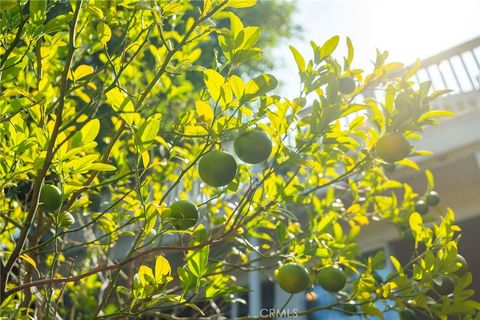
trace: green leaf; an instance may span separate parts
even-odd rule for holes
[[[347,57],[348,65],[351,65],[352,62],[354,57],[354,48],[352,44],[351,40],[348,36],[347,38],[347,43],[348,53]]]
[[[425,171],[425,175],[427,180],[428,186],[428,190],[433,190],[434,186],[434,177],[430,170],[426,169]]]
[[[404,75],[404,79],[409,79],[419,71],[421,67],[421,62],[418,58],[413,65],[407,70],[406,71]]]
[[[155,278],[154,277],[152,269],[150,267],[143,265],[141,266],[140,266],[138,274],[140,278],[140,281],[143,287],[144,287],[152,283],[154,283]]]
[[[276,228],[276,232],[277,238],[280,244],[283,244],[284,240],[285,241],[287,234],[287,230],[283,222],[281,221],[277,224]]]
[[[245,84],[242,79],[238,76],[236,75],[232,75],[228,80],[228,82],[236,98],[240,100],[242,97],[244,93],[245,89]]]
[[[74,80],[77,81],[93,73],[94,72],[94,68],[88,65],[83,64],[81,65],[80,65],[73,71],[70,70],[68,77],[70,80]]]
[[[44,32],[47,34],[56,32],[69,29],[68,28],[68,23],[72,20],[73,16],[73,13],[66,13],[68,14],[60,15],[47,22],[44,26]]]
[[[93,4],[89,4],[86,9],[87,9],[88,12],[95,16],[99,19],[104,19],[104,15],[102,10],[98,7]]]
[[[198,224],[195,228],[193,232],[193,239],[191,244],[194,245],[196,245],[207,242],[208,240],[208,235],[207,230],[206,230],[204,225],[202,224]]]
[[[416,241],[419,242],[421,239],[423,228],[423,220],[422,216],[418,213],[414,212],[410,215],[409,220],[409,225],[415,236]]]
[[[99,171],[115,171],[116,169],[116,167],[115,166],[103,163],[91,163],[87,168],[88,170]]]
[[[88,122],[78,131],[74,134],[72,138],[70,147],[73,148],[68,152],[76,152],[73,149],[86,146],[93,141],[97,136],[100,130],[100,121],[97,119],[93,119]],[[81,152],[81,149],[77,150]]]
[[[184,292],[185,292],[195,287],[196,283],[198,283],[197,278],[192,274],[188,272],[185,268],[179,267],[178,266],[177,271],[178,275]]]
[[[420,170],[420,169],[417,163],[416,164],[413,160],[406,158],[397,162],[397,165],[404,166],[408,167],[417,171]]]
[[[304,72],[305,68],[305,61],[303,57],[299,51],[295,48],[293,46],[289,46],[290,49],[293,55],[297,65],[300,72]]]
[[[47,0],[35,0],[29,2],[30,20],[34,25],[39,25],[43,23],[46,17]]]
[[[230,26],[231,32],[235,41],[237,41],[238,37],[240,33],[244,28],[244,26],[240,18],[234,14],[232,12],[230,15]],[[243,38],[240,41],[239,45],[241,45]]]
[[[35,261],[31,257],[26,254],[22,254],[18,257],[20,258],[28,263],[36,269],[37,269],[37,265]]]
[[[204,82],[207,88],[209,93],[213,100],[217,101],[220,99],[221,95],[221,88],[225,81],[225,78],[220,74],[214,70],[210,69],[208,69],[204,71]]]
[[[155,114],[150,117],[142,124],[138,130],[135,135],[136,139],[136,143],[139,148],[141,152],[147,151],[151,149],[160,129],[161,114]]]
[[[278,84],[278,82],[274,76],[269,74],[264,74],[250,80],[247,84],[245,89],[245,93],[241,101],[242,103],[251,100],[272,90],[276,88]]]
[[[155,282],[158,284],[164,283],[166,277],[170,276],[171,272],[171,268],[168,260],[164,257],[160,255],[160,256],[157,257],[155,264]]]
[[[255,0],[229,0],[227,4],[228,7],[237,8],[245,8],[254,6],[258,2]]]
[[[383,269],[385,266],[385,253],[383,250],[379,250],[374,256],[372,260],[372,268],[375,269]]]
[[[108,43],[110,41],[112,34],[110,27],[105,23],[104,22],[100,22],[97,26],[97,35],[100,41],[104,44]]]
[[[400,262],[393,256],[390,256],[390,259],[395,269],[401,277],[402,276],[404,275],[404,271],[402,267]]]
[[[134,110],[134,106],[129,97],[127,97],[119,88],[115,87],[106,93],[107,100],[111,105],[113,110],[121,113],[121,117],[127,124],[132,125],[135,118]]]
[[[201,278],[205,273],[208,264],[209,246],[205,246],[200,249],[193,250],[187,251],[187,264],[188,268],[192,273],[192,274],[198,278]]]
[[[429,97],[428,96],[429,100],[433,100],[438,98],[450,92],[452,92],[452,90],[448,89],[442,89],[444,90],[440,90],[434,91]]]
[[[418,121],[425,121],[425,120],[437,117],[448,117],[455,116],[455,113],[450,111],[444,110],[433,110],[431,111],[430,111],[421,115],[418,119]]]
[[[319,54],[320,61],[324,60],[324,59],[332,54],[336,48],[338,44],[339,40],[339,36],[337,35],[335,36],[334,36],[325,42],[320,48],[320,56]]]
[[[205,122],[210,124],[213,120],[214,118],[214,114],[212,109],[210,105],[198,99],[195,103],[196,107],[196,111],[197,113]]]

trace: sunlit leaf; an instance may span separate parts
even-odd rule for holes
[[[155,267],[155,280],[157,284],[159,283],[163,283],[165,277],[169,276],[171,272],[171,268],[169,263],[167,259],[161,255],[156,258]]]
[[[75,71],[70,71],[68,77],[70,78],[69,79],[77,81],[93,73],[94,72],[94,68],[88,65],[82,64],[75,69]]]
[[[100,22],[97,26],[97,36],[102,43],[105,44],[109,42],[111,38],[112,34],[110,27],[105,23],[104,22]]]

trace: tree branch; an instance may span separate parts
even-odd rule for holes
[[[25,222],[18,240],[13,251],[3,269],[0,280],[0,300],[2,301],[6,297],[5,292],[6,285],[8,280],[8,276],[13,266],[17,260],[25,243],[31,225],[38,208],[40,193],[41,188],[45,177],[51,164],[54,154],[54,147],[57,136],[59,132],[59,128],[62,122],[62,115],[65,102],[65,97],[67,86],[68,74],[73,58],[75,47],[76,27],[83,0],[79,0],[71,23],[69,37],[68,51],[65,66],[62,74],[59,101],[56,111],[56,117],[54,126],[48,146],[44,163],[36,179],[33,190],[32,201]]]

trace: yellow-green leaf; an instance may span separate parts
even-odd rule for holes
[[[414,232],[415,238],[418,242],[419,237],[422,233],[423,227],[423,220],[422,216],[418,213],[416,212],[414,212],[410,215],[409,220],[409,225],[412,231]]]
[[[145,286],[153,282],[154,278],[153,272],[151,268],[147,266],[143,265],[141,266],[140,266],[138,274],[140,278],[140,283],[143,285],[141,286]]]
[[[238,76],[236,75],[232,75],[228,80],[228,82],[235,95],[236,98],[240,100],[243,95],[245,90],[245,84],[242,79]]]
[[[227,5],[230,7],[235,8],[245,8],[250,7],[256,5],[257,0],[230,0]]]
[[[421,121],[423,121],[431,118],[440,117],[448,117],[455,116],[455,113],[450,111],[444,110],[433,110],[431,111],[430,111],[421,115],[418,120]]]
[[[111,30],[109,26],[103,22],[100,22],[97,26],[97,35],[101,42],[104,44],[108,43],[108,41],[110,41],[112,34]]]
[[[293,55],[298,67],[299,71],[302,72],[305,70],[305,61],[303,57],[299,51],[295,48],[293,46],[289,46],[290,49]]]
[[[401,276],[405,275],[404,274],[404,271],[402,267],[400,262],[393,256],[390,256],[390,259],[395,269],[399,274]]]
[[[130,99],[118,88],[116,87],[106,93],[107,101],[112,105],[112,109],[117,112],[121,112],[121,117],[131,126],[135,118],[134,110],[134,106]]]
[[[164,278],[167,277],[171,274],[171,267],[168,260],[166,258],[162,256],[158,256],[156,259],[155,266],[155,280],[158,285],[158,283],[162,283],[164,282]]]
[[[220,74],[214,70],[210,69],[208,69],[204,71],[204,81],[210,95],[215,101],[219,100],[219,99],[221,95],[221,88],[225,81],[224,77]]]
[[[68,75],[68,76],[70,80],[74,80],[76,81],[81,79],[93,73],[94,72],[94,68],[93,67],[88,65],[82,64],[75,69],[75,71],[70,71]]]
[[[81,139],[83,144],[89,143],[90,142],[94,140],[97,136],[100,130],[100,121],[97,119],[93,119],[87,123],[81,130]]]
[[[88,166],[88,170],[101,171],[112,171],[116,170],[116,168],[115,166],[103,163],[93,163]]]
[[[26,254],[21,254],[19,257],[28,263],[36,269],[37,269],[37,267],[36,263],[31,257]]]
[[[210,123],[212,122],[214,118],[214,114],[212,109],[209,104],[206,103],[200,100],[197,100],[196,103],[196,110],[199,116],[202,117],[205,122]]]
[[[397,162],[398,165],[405,166],[413,169],[418,171],[419,169],[418,164],[413,161],[410,159],[405,158],[405,159],[402,160]]]

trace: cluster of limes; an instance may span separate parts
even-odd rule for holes
[[[306,290],[310,285],[310,275],[307,269],[301,264],[294,262],[289,262],[279,267],[277,274],[278,283],[283,290],[289,293],[297,293]],[[337,292],[343,289],[346,283],[346,273],[338,266],[330,266],[320,270],[316,276],[316,281],[324,290],[331,292]]]
[[[40,193],[39,200],[39,204],[40,208],[46,212],[54,213],[58,211],[62,204],[62,191],[56,186],[47,184],[42,187]],[[70,213],[66,211],[61,211],[56,217],[56,223],[58,227],[64,228],[68,228],[75,223],[75,219]]]
[[[276,273],[277,280],[280,287],[288,293],[293,294],[307,290],[311,285],[311,279],[309,271],[301,264],[294,262],[289,262],[279,267]],[[326,267],[317,272],[315,283],[319,285],[325,290],[333,293],[341,291],[345,287],[347,278],[345,273],[340,266],[335,265]],[[452,276],[443,274],[436,277],[432,283],[432,289],[439,295],[445,296],[453,293],[456,283]],[[457,269],[453,274],[459,277],[464,276],[468,271],[467,262],[462,255],[457,255],[456,260]],[[347,315],[353,315],[358,314],[358,305],[353,301],[348,301],[340,305],[343,311]],[[401,320],[409,320],[416,319],[416,315],[415,311],[409,308],[404,308],[399,312]],[[381,283],[382,279],[376,281]],[[379,276],[375,272],[374,276]]]
[[[415,204],[415,211],[423,215],[427,214],[429,210],[429,207],[433,207],[438,205],[440,201],[440,199],[439,195],[436,191],[432,190],[433,191],[428,192],[424,199],[419,199]]]
[[[201,179],[208,185],[215,187],[222,187],[232,182],[236,175],[237,171],[237,163],[234,157],[230,154],[221,150],[214,150],[207,153],[200,158],[198,165],[198,172]],[[235,153],[239,159],[246,163],[253,164],[258,164],[267,160],[271,153],[272,149],[272,142],[267,134],[263,131],[259,129],[254,129],[245,132],[235,139],[234,144],[234,149]],[[174,226],[178,229],[185,230],[195,225],[199,217],[197,206],[192,202],[188,200],[180,200],[173,203],[170,207],[169,218]]]

